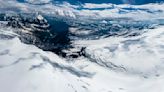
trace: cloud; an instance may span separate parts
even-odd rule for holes
[[[27,2],[33,4],[41,4],[50,3],[52,1],[50,0],[24,0]]]
[[[135,0],[123,0],[121,1],[125,4],[135,4],[136,3]]]

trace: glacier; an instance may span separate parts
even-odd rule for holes
[[[51,0],[25,0],[25,2],[21,2],[17,0],[8,0],[6,1],[0,0],[0,91],[5,92],[164,92],[164,70],[164,13],[164,3],[153,3],[141,5],[136,5],[122,4],[118,5],[109,3],[99,4],[87,3],[79,5],[74,5],[67,2],[60,3],[56,3]]]

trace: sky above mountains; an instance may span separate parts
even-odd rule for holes
[[[130,4],[142,4],[153,3],[160,2],[164,1],[164,0],[38,0],[41,1],[60,1],[58,2],[63,1],[67,1],[67,2],[75,4],[76,3],[107,3],[120,4],[127,4],[125,3]],[[22,2],[23,1],[23,2],[26,1],[35,1],[37,0],[17,0]]]
[[[84,3],[108,3],[121,4],[127,3],[130,4],[141,4],[152,3],[164,1],[164,0],[62,0],[63,1],[76,2],[78,1]],[[61,0],[57,0],[60,1],[61,1]]]

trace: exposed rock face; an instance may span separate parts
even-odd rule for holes
[[[62,48],[65,48],[66,44],[69,44],[67,43],[61,42],[60,37],[61,35],[56,32],[54,31],[56,30],[52,30],[52,28],[44,17],[40,15],[35,15],[35,16],[31,18],[31,16],[26,17],[21,15],[5,15],[4,18],[5,21],[7,21],[7,25],[5,26],[10,26],[18,30],[14,31],[21,36],[19,38],[25,43],[29,44],[33,44],[40,48],[44,50],[47,50],[52,51],[56,53],[59,53]],[[67,39],[65,42],[70,41],[67,38],[64,39]]]
[[[32,31],[48,31],[49,27],[49,25],[46,19],[44,19],[41,15],[37,15],[33,18],[27,18],[23,17],[20,15],[16,15],[14,16],[5,16],[5,20],[8,21],[8,26],[11,26],[17,28],[23,28],[24,30],[28,30],[29,32]]]
[[[8,21],[7,22],[6,26],[11,27],[15,29],[15,33],[16,33],[21,36],[18,37],[22,40],[21,41],[27,44],[33,44],[42,49],[47,51],[51,51],[63,57],[76,58],[83,55],[84,48],[80,49],[75,50],[77,51],[72,51],[73,47],[74,48],[71,44],[70,40],[68,36],[69,34],[68,30],[69,28],[67,24],[63,22],[54,21],[50,20],[48,21],[41,15],[37,14],[32,17],[33,16],[17,15],[7,15],[3,14],[5,15],[1,15],[1,20],[6,21]]]

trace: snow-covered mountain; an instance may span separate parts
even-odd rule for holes
[[[133,5],[123,4],[119,5],[111,4],[97,4],[87,3],[79,5],[73,5],[65,2],[63,3],[56,3],[50,0],[26,0],[24,3],[17,0],[8,0],[6,1],[0,0],[0,91],[5,92],[163,92],[164,78],[164,27],[164,4],[162,3],[139,5]]]

